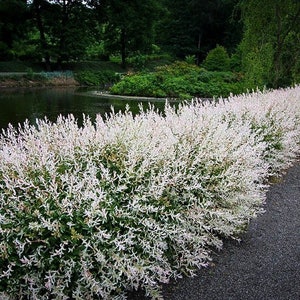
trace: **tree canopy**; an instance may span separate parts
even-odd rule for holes
[[[262,1],[256,0],[243,0],[241,4],[245,29],[241,47],[243,54],[243,62],[246,75],[253,86],[260,85],[272,85],[272,87],[286,86],[299,77],[300,45],[300,2],[296,0],[285,0],[287,1],[273,0]]]
[[[142,1],[134,0],[123,1],[118,0],[0,0],[0,57],[1,61],[14,59],[44,61],[46,70],[51,70],[54,63],[56,68],[60,68],[62,63],[94,58],[108,59],[111,55],[120,55],[123,67],[130,56],[153,53],[153,49],[172,55],[178,59],[193,57],[196,64],[202,64],[208,53],[219,45],[224,47],[230,59],[229,65],[239,65],[239,71],[243,72],[250,86],[285,86],[300,81],[300,2],[296,0],[269,0],[265,1],[253,0],[146,0]]]
[[[135,53],[150,53],[154,44],[163,49],[182,58],[188,55],[196,55],[199,63],[205,57],[206,52],[225,41],[230,39],[228,32],[229,18],[237,0],[184,1],[180,0],[147,0],[143,1],[133,0],[126,1],[116,0],[90,0],[86,1],[74,0],[33,0],[29,1],[21,0],[0,0],[0,13],[1,19],[0,28],[2,52],[7,52],[7,57],[22,58],[22,54],[14,49],[13,41],[23,38],[37,48],[30,48],[33,56],[41,56],[49,64],[50,58],[60,62],[82,58],[90,45],[102,42],[104,52],[110,54],[121,53],[123,65],[127,57]],[[25,22],[28,26],[24,27]]]

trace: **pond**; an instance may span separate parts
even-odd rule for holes
[[[144,99],[128,98],[110,97],[97,95],[87,88],[80,88],[76,87],[68,88],[48,88],[4,88],[0,89],[0,129],[7,128],[9,123],[16,126],[28,119],[30,123],[34,124],[36,119],[40,119],[46,117],[51,121],[56,121],[58,115],[65,115],[72,114],[78,119],[79,125],[82,120],[84,114],[90,116],[93,120],[98,113],[103,116],[107,113],[111,112],[111,107],[114,107],[114,112],[124,111],[128,103],[131,111],[135,114],[138,113],[140,102],[146,108],[150,103]],[[165,104],[165,100],[152,100],[153,105],[162,111]]]

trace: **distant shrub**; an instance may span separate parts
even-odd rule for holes
[[[166,77],[162,85],[161,84],[161,89],[166,92],[167,96],[173,98],[188,99],[192,97],[191,92],[193,87],[192,84],[186,76],[180,76],[176,77],[171,76],[167,77]]]
[[[167,96],[158,88],[157,78],[154,74],[150,73],[151,74],[143,74],[126,76],[119,82],[115,84],[110,88],[110,92],[114,94],[130,95],[135,96],[135,95],[144,96],[162,97]]]
[[[193,64],[191,65],[195,64],[195,56],[193,55],[189,55],[185,57],[185,62],[189,64]]]
[[[93,59],[108,60],[109,55],[107,53],[105,49],[104,43],[103,41],[99,41],[101,42],[90,45],[89,46],[86,50],[86,57],[89,59]]]
[[[198,66],[189,64],[189,63],[181,61],[175,61],[174,63],[162,66],[160,66],[156,68],[156,72],[160,75],[178,76],[187,75],[196,75],[199,73],[200,69]]]
[[[84,71],[76,72],[74,76],[77,81],[82,85],[95,86],[99,86],[102,88],[104,88],[116,82],[120,79],[120,75],[118,73],[111,71],[92,71],[86,70],[88,71]]]
[[[152,54],[132,53],[131,56],[130,56],[126,58],[126,62],[128,66],[128,68],[133,69],[137,72],[148,70],[152,71],[158,66],[164,65],[174,61],[174,59],[170,54],[166,53],[155,53],[155,50]],[[109,58],[110,61],[117,64],[121,65],[121,56],[119,55],[111,55]]]
[[[137,54],[127,59],[128,63],[129,63],[130,67],[132,67],[136,70],[137,70],[141,71],[145,69],[147,61],[149,58],[149,56],[147,55]]]
[[[230,69],[230,59],[228,54],[226,50],[223,46],[217,46],[217,47],[209,51],[202,65],[204,68],[210,71],[229,71]]]
[[[231,55],[230,60],[230,70],[236,72],[241,72],[242,70],[242,54],[240,50],[241,49],[237,49],[237,51]]]

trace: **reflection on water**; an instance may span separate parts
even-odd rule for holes
[[[89,115],[93,120],[98,113],[103,116],[107,113],[111,112],[111,107],[114,107],[115,112],[124,111],[128,103],[131,111],[135,114],[139,111],[138,106],[141,102],[144,107],[148,106],[148,102],[129,99],[110,99],[92,95],[87,89],[74,87],[70,88],[51,88],[10,88],[0,89],[0,128],[6,128],[10,122],[14,127],[28,119],[33,125],[37,118],[42,118],[46,117],[52,121],[56,121],[59,114],[64,115],[73,114],[78,120],[79,124],[81,123],[83,114]],[[160,110],[164,108],[164,101],[160,102],[156,101],[152,104]]]

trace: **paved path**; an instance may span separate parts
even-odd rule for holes
[[[266,212],[251,222],[248,231],[242,237],[242,243],[226,242],[222,251],[214,255],[214,264],[211,268],[200,270],[197,277],[183,279],[166,286],[164,290],[164,300],[300,300],[300,162],[296,162],[294,166],[290,168],[280,183],[272,186],[267,194]]]

